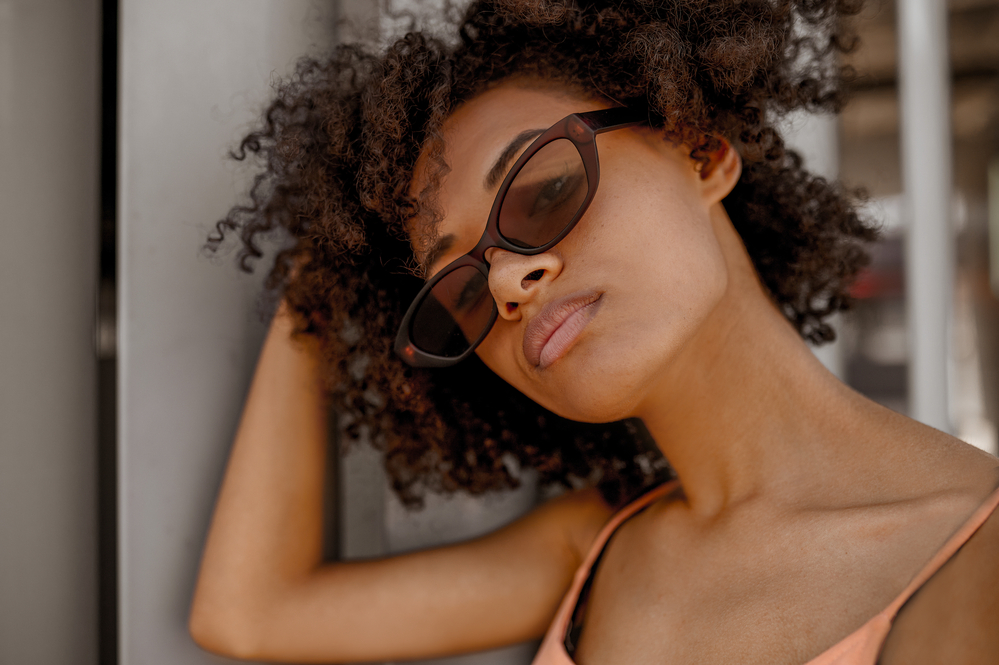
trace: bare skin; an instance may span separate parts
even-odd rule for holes
[[[551,502],[496,533],[468,543],[376,561],[324,564],[321,560],[322,469],[325,452],[325,413],[314,346],[309,339],[292,339],[293,320],[279,310],[263,348],[231,454],[206,546],[190,619],[190,632],[201,647],[224,655],[270,661],[313,662],[379,661],[458,653],[526,640],[543,633],[587,546],[610,513],[595,492],[582,492]]]
[[[490,249],[490,286],[502,316],[478,353],[491,368],[525,394],[564,416],[592,421],[641,416],[678,474],[682,487],[623,525],[609,545],[596,576],[575,661],[582,665],[671,662],[807,663],[886,606],[999,482],[998,460],[945,435],[882,408],[847,388],[825,370],[766,296],[721,203],[738,179],[741,165],[733,149],[720,151],[710,165],[698,171],[682,146],[673,146],[647,127],[613,131],[598,138],[602,183],[591,207],[570,235],[550,251],[531,257]],[[469,543],[379,561],[322,565],[319,544],[324,411],[311,342],[289,340],[290,320],[279,312],[262,353],[213,520],[191,617],[192,635],[209,650],[245,657],[306,662],[412,658],[486,648],[542,635],[595,535],[612,511],[592,492],[573,494],[547,504],[499,532]],[[438,232],[455,236],[452,247],[429,270],[434,271],[468,250],[479,237],[495,192],[483,187],[484,176],[510,139],[526,129],[546,128],[567,114],[601,107],[590,99],[521,82],[506,82],[469,101],[449,120],[450,172],[440,196],[446,216]],[[903,613],[886,647],[884,662],[941,662],[927,643],[948,652],[956,626],[965,632],[963,662],[988,662],[999,649],[999,606],[987,590],[998,588],[999,520],[993,518]],[[523,347],[524,328],[547,302],[589,289],[601,293],[601,307],[561,358],[543,368],[528,360]]]

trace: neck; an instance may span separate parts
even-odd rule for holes
[[[692,511],[712,516],[740,503],[763,496],[801,503],[803,493],[830,492],[829,480],[846,477],[845,468],[875,453],[868,446],[876,407],[845,386],[826,370],[765,294],[736,235],[725,251],[738,254],[729,263],[731,273],[727,293],[699,332],[668,366],[661,380],[642,403],[638,413],[679,476]],[[829,473],[840,465],[844,474]]]

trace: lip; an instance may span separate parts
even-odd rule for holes
[[[582,331],[597,312],[601,303],[602,293],[594,291],[569,295],[548,303],[531,320],[526,327],[524,335],[523,348],[526,359],[531,365],[540,369],[546,368],[565,354],[574,343]]]

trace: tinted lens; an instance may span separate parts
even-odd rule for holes
[[[425,297],[411,320],[410,337],[412,342],[424,352],[443,357],[457,357],[466,351],[486,329],[492,318],[494,301],[488,287],[487,278],[474,266],[461,266],[442,277]]]
[[[531,157],[518,173],[506,194],[499,212],[498,229],[501,235],[515,245],[527,248],[539,247],[552,241],[570,224],[586,197],[588,186],[585,169],[579,152],[569,140],[559,139],[547,144]]]

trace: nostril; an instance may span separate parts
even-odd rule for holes
[[[540,279],[544,275],[545,269],[538,269],[528,274],[524,279],[524,281],[536,281]]]

